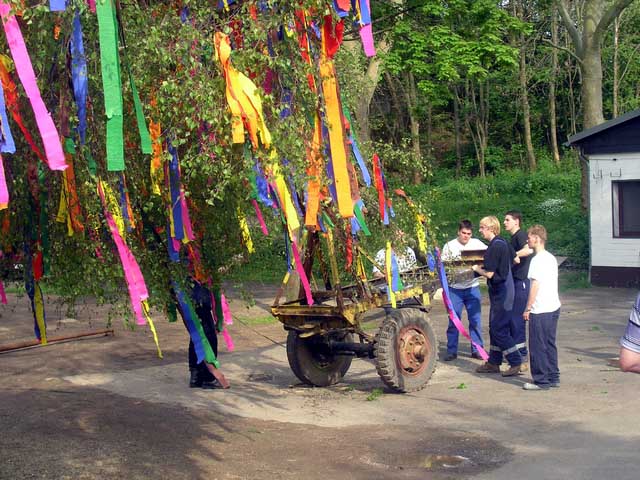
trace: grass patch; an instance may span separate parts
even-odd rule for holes
[[[590,288],[591,286],[588,276],[588,272],[585,270],[568,270],[562,271],[562,269],[559,273],[558,283],[559,291],[564,292],[571,290]]]
[[[374,401],[376,400],[383,395],[383,391],[382,388],[374,388],[369,394],[366,398],[367,401]]]
[[[237,320],[246,325],[251,326],[265,325],[270,324],[276,323],[279,321],[271,315],[263,315],[265,316],[251,317],[244,317],[236,316]]]

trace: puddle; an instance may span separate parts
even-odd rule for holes
[[[271,382],[274,380],[274,376],[270,374],[264,373],[252,373],[246,376],[247,380],[247,381],[260,382]]]
[[[470,459],[466,457],[458,455],[427,455],[427,457],[422,461],[421,466],[428,469],[450,468],[454,468],[462,466],[468,464],[470,461]]]

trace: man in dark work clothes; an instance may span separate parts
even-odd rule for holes
[[[500,221],[494,216],[481,218],[479,230],[484,239],[490,243],[484,255],[484,266],[473,265],[472,269],[478,275],[486,277],[490,301],[489,325],[490,341],[490,353],[488,362],[475,369],[477,373],[502,373],[502,376],[510,376],[517,375],[520,371],[522,360],[519,350],[510,332],[511,315],[514,295],[511,268],[515,254],[510,244],[500,236]],[[504,356],[511,366],[506,370],[501,372],[500,367]]]
[[[511,319],[511,334],[514,339],[522,357],[523,361],[521,368],[521,372],[528,371],[528,354],[526,336],[526,328],[523,316],[530,290],[530,281],[528,277],[529,266],[534,251],[528,246],[527,239],[527,232],[522,229],[522,215],[520,211],[515,210],[511,210],[506,213],[503,224],[505,228],[511,235],[511,245],[516,254],[515,260],[512,266],[512,273],[514,284],[514,301]]]

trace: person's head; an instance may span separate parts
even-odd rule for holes
[[[495,236],[500,235],[500,223],[497,217],[493,216],[484,217],[480,220],[479,227],[480,232],[485,240],[491,240]]]
[[[468,219],[464,219],[459,222],[457,239],[460,244],[465,245],[468,243],[472,236],[472,223]]]
[[[513,233],[517,232],[521,228],[522,224],[522,215],[520,211],[514,210],[509,210],[505,215],[504,221],[503,223],[506,231]]]
[[[528,229],[528,238],[527,242],[529,247],[535,251],[539,251],[539,250],[544,248],[547,240],[547,232],[544,226],[540,225],[534,225]]]

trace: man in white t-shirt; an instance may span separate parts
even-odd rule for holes
[[[450,286],[450,298],[457,317],[461,319],[463,306],[466,310],[469,323],[469,332],[472,339],[477,345],[483,346],[481,315],[481,297],[478,278],[474,278],[465,282],[455,283]],[[444,261],[460,259],[462,251],[486,250],[487,246],[480,240],[472,237],[472,223],[468,220],[462,220],[459,224],[458,233],[456,238],[446,243],[442,251],[442,260]],[[444,360],[448,362],[457,358],[459,332],[450,319],[447,330],[447,354]],[[471,351],[472,358],[481,358],[472,344]]]
[[[416,268],[417,264],[416,256],[414,250],[409,246],[401,246],[406,242],[405,233],[401,230],[397,230],[394,235],[392,250],[395,255],[398,266],[399,274]],[[385,268],[386,258],[386,249],[382,248],[376,254],[375,260],[378,265]],[[380,269],[374,264],[372,271],[374,278],[381,278],[385,276],[385,272],[380,271]]]
[[[526,390],[546,390],[550,387],[560,387],[556,337],[557,326],[561,305],[558,293],[558,265],[555,257],[545,249],[547,238],[546,229],[540,225],[535,225],[528,229],[528,246],[534,250],[535,254],[531,261],[528,274],[531,283],[529,295],[523,316],[525,321],[529,321],[529,345],[531,372],[533,383],[525,383],[522,387]]]

